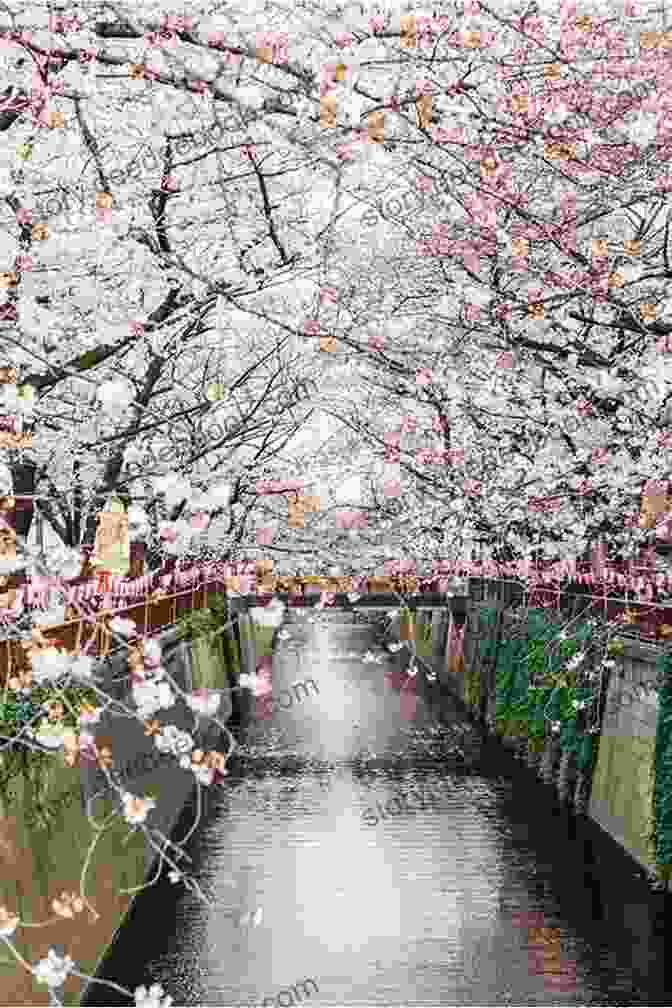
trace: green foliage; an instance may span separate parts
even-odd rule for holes
[[[669,681],[672,674],[672,654],[665,653],[659,657],[657,664],[664,680],[668,683],[659,690],[655,756],[653,811],[656,860],[659,866],[666,868],[672,866],[672,686]]]
[[[99,360],[99,350],[90,350],[84,352],[75,363],[76,368],[81,371],[87,370],[96,365]]]
[[[226,593],[218,593],[210,602],[207,608],[195,610],[177,621],[177,636],[183,640],[193,640],[219,630],[228,618],[228,605]]]
[[[466,670],[465,681],[465,701],[468,706],[472,708],[478,708],[480,704],[481,692],[480,674],[477,666]]]
[[[272,653],[272,640],[274,631],[273,628],[260,626],[254,626],[255,650],[257,657],[270,656]]]
[[[533,640],[528,643],[527,662],[528,672],[530,679],[534,681],[539,680],[543,677],[546,665],[546,645],[544,641]]]
[[[526,737],[538,747],[545,737],[547,722],[560,722],[560,748],[573,751],[582,769],[589,767],[594,755],[594,736],[579,733],[577,726],[577,711],[573,705],[574,701],[592,701],[592,687],[575,687],[573,674],[563,671],[565,663],[578,652],[592,629],[587,625],[576,627],[574,638],[557,642],[558,627],[544,611],[531,609],[525,612],[522,624],[513,630],[509,639],[499,642],[495,674],[496,702],[495,716],[498,733],[507,736]]]
[[[42,705],[51,702],[61,702],[65,710],[61,721],[67,728],[78,729],[78,718],[84,704],[95,706],[98,701],[96,692],[83,684],[73,683],[63,686],[56,681],[33,686],[29,695],[22,695],[9,689],[0,704],[0,735],[3,739],[12,738],[19,734],[26,725],[40,720],[39,714],[46,716]]]

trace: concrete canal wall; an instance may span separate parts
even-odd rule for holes
[[[657,703],[655,662],[659,647],[628,641],[607,686],[599,745],[591,776],[579,770],[561,751],[557,738],[547,737],[536,752],[520,738],[501,737],[569,805],[589,816],[651,874],[655,866],[650,840]],[[94,766],[73,771],[52,758],[34,774],[28,765],[0,789],[2,816],[0,823],[0,903],[27,921],[54,920],[50,902],[64,890],[77,891],[82,867],[95,832],[85,816],[86,804],[102,785],[100,774]],[[84,973],[94,974],[126,918],[136,889],[155,876],[158,853],[138,832],[129,839],[129,827],[118,815],[98,841],[85,896],[96,912],[95,919],[56,920],[44,927],[17,931],[15,938],[19,953],[31,964],[46,956],[49,946],[61,946]],[[449,634],[450,614],[444,609],[417,609],[413,624],[393,618],[388,638],[414,636],[418,656],[417,695],[429,701],[438,690],[447,689],[489,732],[496,732],[495,693],[496,647],[484,647],[479,611],[484,603],[457,597],[451,601],[453,628]],[[222,691],[219,716],[239,735],[252,718],[251,693],[232,691],[240,672],[253,673],[258,657],[271,651],[271,630],[255,628],[246,612],[221,635],[227,649],[211,652],[201,641],[180,641],[173,629],[162,634],[163,663],[180,688],[186,691],[205,686]],[[169,838],[181,817],[194,806],[195,778],[173,760],[163,759],[137,720],[105,713],[96,727],[97,743],[111,745],[121,782],[135,795],[154,794],[157,803],[148,823]],[[0,1005],[48,1004],[48,992],[17,965],[0,972]],[[111,656],[103,662],[105,692],[116,699],[127,700],[130,692],[125,655]],[[178,699],[168,719],[179,728],[193,729],[193,720],[183,700]],[[221,732],[215,725],[203,724],[203,747],[222,749]],[[82,994],[79,981],[68,979],[63,989],[65,1005],[79,1005]],[[501,604],[491,633],[505,640],[511,615]],[[101,794],[92,806],[96,821],[104,820],[107,799]],[[392,661],[402,670],[408,663],[408,648],[396,652]],[[36,803],[50,808],[47,823],[34,814]],[[365,614],[384,615],[377,606]]]
[[[87,908],[73,919],[55,917],[51,902],[65,891],[79,893],[82,869],[97,831],[86,816],[87,804],[96,823],[104,823],[112,807],[106,778],[94,764],[71,768],[52,754],[40,759],[29,755],[10,765],[9,758],[0,753],[0,770],[7,779],[0,789],[0,904],[27,922],[51,921],[45,927],[19,928],[13,936],[19,954],[32,965],[47,955],[49,947],[59,947],[73,958],[81,972],[93,975],[126,918],[137,889],[156,876],[159,840],[154,834],[154,846],[146,841],[141,832],[134,833],[120,815],[113,816],[95,844],[85,885]],[[180,768],[175,758],[161,755],[138,720],[107,710],[93,729],[98,746],[108,745],[113,755],[116,783],[137,796],[152,794],[156,802],[145,823],[170,838],[181,816],[191,810],[196,786],[193,772]],[[231,624],[221,637],[228,639],[229,660],[225,662],[223,649],[206,647],[202,638],[192,642],[180,641],[174,628],[159,636],[165,670],[185,693],[204,686],[222,692],[218,720],[245,724],[246,712],[233,689],[241,668],[254,667],[255,636],[244,620],[240,650],[236,630]],[[35,982],[25,967],[8,963],[0,973],[0,1005],[49,1005],[48,988]],[[125,648],[98,663],[104,677],[101,687],[108,696],[132,706]],[[218,725],[204,718],[199,741],[203,748],[225,751],[229,745]],[[193,732],[194,720],[184,700],[179,696],[162,721]],[[63,986],[64,1004],[77,1006],[85,993],[81,981],[70,976]]]
[[[538,774],[541,780],[554,787],[560,799],[577,812],[586,814],[624,848],[652,879],[655,874],[655,857],[652,843],[654,762],[658,704],[655,661],[662,651],[658,646],[625,639],[623,652],[609,678],[603,700],[601,730],[592,774],[579,770],[572,756],[562,753],[558,739],[547,732],[540,752],[525,739],[503,737],[495,719],[495,672],[497,665],[497,646],[483,647],[483,627],[479,620],[479,610],[484,604],[499,609],[492,631],[493,639],[505,640],[513,613],[492,600],[482,602],[461,600],[459,607],[466,616],[462,655],[458,658],[449,654],[448,639],[449,614],[436,611],[432,618],[432,665],[440,683],[462,702],[467,711],[490,733],[497,733],[505,745]]]

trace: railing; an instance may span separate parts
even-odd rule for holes
[[[651,601],[638,598],[619,597],[611,587],[602,592],[577,583],[570,583],[563,587],[540,585],[527,589],[520,581],[502,578],[493,579],[469,578],[469,597],[472,602],[504,607],[526,605],[559,610],[566,619],[571,620],[581,615],[585,618],[597,618],[603,622],[618,622],[618,636],[638,641],[659,641],[672,639],[672,603]]]

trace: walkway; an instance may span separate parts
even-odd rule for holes
[[[484,743],[445,700],[440,715],[420,700],[414,723],[406,721],[388,662],[364,664],[360,657],[368,651],[383,656],[371,629],[332,614],[326,626],[309,623],[301,610],[286,627],[291,638],[279,641],[273,668],[273,692],[312,679],[320,692],[299,690],[292,704],[258,725],[239,762],[240,773],[211,805],[189,849],[200,884],[216,905],[213,911],[164,881],[140,897],[101,974],[128,984],[161,982],[179,1005],[329,1005],[670,1004],[659,902],[634,878],[631,863],[589,823],[574,836],[575,824],[557,811],[550,797],[494,743]],[[102,986],[88,1004],[122,1004]]]

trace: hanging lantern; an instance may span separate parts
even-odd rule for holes
[[[384,112],[381,110],[375,112],[371,112],[368,116],[367,121],[367,125],[369,138],[372,142],[381,143],[384,141]]]
[[[416,112],[418,128],[427,130],[431,128],[432,114],[432,95],[422,95],[416,98]]]
[[[257,34],[256,54],[256,58],[259,62],[268,63],[273,63],[273,51],[270,33],[265,32]]]
[[[304,515],[305,509],[302,503],[298,500],[296,501],[288,500],[288,510],[287,523],[290,528],[304,528],[305,524]]]
[[[0,509],[2,512],[2,517],[0,520],[0,562],[6,568],[17,560],[16,545],[16,534],[13,527],[13,521],[11,516],[7,512],[13,510],[14,504],[14,498],[4,498],[0,500]]]
[[[98,521],[93,560],[93,566],[103,568],[113,574],[124,576],[128,574],[130,565],[130,544],[128,522],[128,518],[122,501],[117,498],[112,498],[107,510],[99,512],[97,517]]]
[[[410,49],[416,47],[417,37],[417,29],[415,15],[407,15],[400,18],[400,43],[401,47]]]
[[[649,480],[643,488],[639,522],[639,527],[645,529],[652,529],[659,520],[661,516],[667,512],[669,506],[667,481],[661,481]]]
[[[325,352],[334,352],[337,348],[337,341],[335,337],[327,335],[328,336],[320,336],[319,341],[319,350]]]
[[[402,641],[410,641],[414,639],[415,631],[415,618],[414,613],[407,609],[403,609],[400,611],[399,634],[399,639]]]
[[[320,99],[320,125],[324,128],[333,128],[336,126],[337,106],[337,97],[332,94],[327,94]]]

